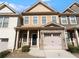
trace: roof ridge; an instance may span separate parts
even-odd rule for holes
[[[62,13],[63,13],[72,6],[76,3],[77,4],[79,4],[78,2],[74,2],[70,4]]]
[[[36,1],[38,2],[34,2],[36,3],[34,4],[30,7],[29,8],[24,10],[23,13],[26,12],[33,7],[39,3],[41,3],[48,7],[50,9],[54,11],[54,12],[58,12],[57,11],[56,9],[51,7],[45,2],[41,1]]]
[[[12,12],[17,13],[16,10],[7,3],[6,2],[2,2],[4,3],[0,3],[3,5],[1,7],[5,5],[5,6],[9,8]]]

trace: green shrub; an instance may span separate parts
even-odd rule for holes
[[[0,52],[0,58],[4,58],[5,57],[12,52],[9,51],[7,50],[5,51]]]
[[[22,47],[22,52],[29,52],[30,50],[30,46],[26,46],[28,45]]]
[[[70,51],[72,53],[79,53],[79,46],[77,47],[75,47],[71,45],[68,46],[68,51]]]

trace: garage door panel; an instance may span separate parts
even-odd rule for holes
[[[44,34],[44,49],[62,49],[62,45],[61,40],[60,33],[56,34],[58,33],[53,34],[54,33],[48,33],[52,35],[48,35],[48,37],[46,33],[46,37]]]

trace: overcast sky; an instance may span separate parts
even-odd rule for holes
[[[14,8],[16,9],[14,10],[21,11],[22,11],[31,6],[36,2],[39,0],[0,0],[0,3],[3,3],[4,2],[8,4]],[[42,0],[45,2],[51,7],[52,7],[58,11],[58,12],[62,12],[72,4],[75,2],[75,0]],[[79,0],[77,0],[78,3],[79,1]]]

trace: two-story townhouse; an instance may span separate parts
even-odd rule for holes
[[[65,32],[64,28],[65,30],[64,26],[60,25],[59,20],[59,13],[54,10],[55,9],[48,6],[48,5],[41,1],[40,1],[36,3],[32,6],[23,12],[22,11],[22,16],[20,20],[19,19],[20,25],[21,26],[16,27],[17,32],[15,33],[17,33],[16,36],[17,34],[16,39],[15,48],[16,50],[20,48],[25,45],[31,45],[29,46],[33,48],[46,49],[53,49],[51,50],[56,49],[67,49],[67,46],[66,41],[64,35],[65,37]]]
[[[0,50],[2,51],[7,49],[11,49],[11,50],[15,49],[15,50],[19,49],[23,46],[26,45],[30,45],[31,48],[46,49],[54,50],[55,49],[67,49],[67,43],[70,44],[75,45],[73,46],[78,46],[79,44],[79,24],[78,26],[79,22],[78,20],[79,18],[79,4],[77,3],[75,3],[70,6],[62,13],[58,13],[55,9],[50,7],[45,3],[41,1],[39,1],[33,5],[29,8],[22,12],[21,15],[17,15],[15,10],[8,5],[4,4],[1,4],[0,7],[0,48],[1,46]],[[19,16],[19,20],[18,18]]]
[[[14,27],[16,27],[17,26],[18,16],[16,13],[16,11],[11,7],[7,4],[3,3],[1,4],[0,5],[0,51],[5,51],[3,50],[12,49],[10,50],[14,49],[14,45],[16,32]]]
[[[68,43],[68,44],[72,44],[74,46],[78,46],[79,44],[79,4],[78,3],[74,3],[70,6],[61,14],[60,14],[59,18],[60,16],[60,21],[61,25],[63,25],[66,29],[66,39]]]

